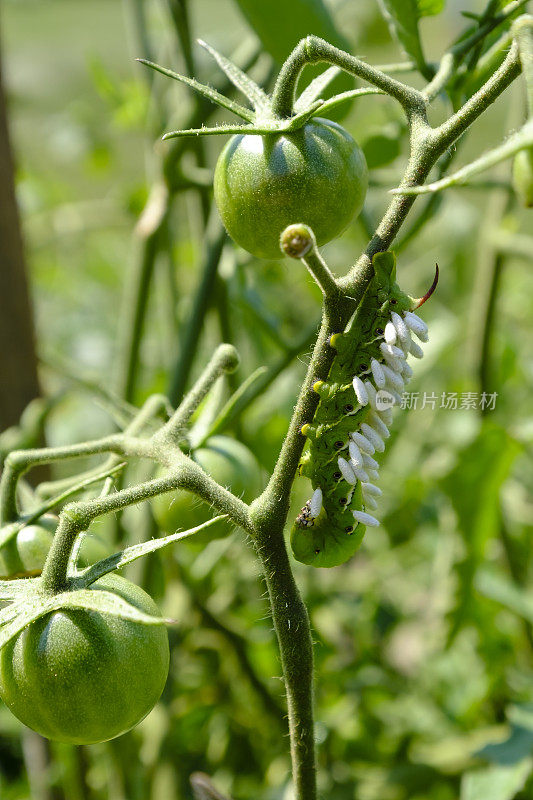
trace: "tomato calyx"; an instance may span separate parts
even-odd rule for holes
[[[174,620],[145,614],[121,598],[116,599],[112,593],[100,591],[96,592],[91,590],[91,585],[101,578],[135,560],[181,539],[186,538],[214,524],[228,515],[221,515],[191,529],[129,547],[80,570],[71,559],[69,566],[65,590],[53,593],[47,590],[41,577],[13,579],[0,582],[0,605],[4,605],[0,612],[0,650],[26,627],[48,613],[62,609],[83,609],[111,615],[145,624],[172,624]]]
[[[245,96],[252,108],[246,107],[225,96],[208,86],[145,59],[138,58],[137,61],[164,75],[187,85],[212,102],[240,117],[244,124],[231,124],[193,129],[170,131],[163,136],[164,140],[185,136],[204,135],[223,135],[240,133],[262,135],[286,133],[296,131],[304,127],[307,122],[315,116],[324,114],[328,110],[361,94],[361,89],[341,93],[325,100],[319,96],[341,71],[338,67],[330,67],[312,81],[294,102],[291,115],[282,118],[275,113],[271,97],[254,81],[235,64],[203,41],[197,41],[213,58],[235,87]]]

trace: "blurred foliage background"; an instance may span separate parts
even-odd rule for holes
[[[413,295],[424,294],[437,260],[442,271],[438,290],[424,310],[432,338],[408,390],[420,393],[417,407],[397,413],[382,472],[381,528],[369,530],[360,552],[349,564],[327,571],[294,565],[308,607],[315,636],[317,728],[321,795],[332,800],[504,800],[533,798],[533,705],[532,482],[531,230],[532,211],[520,208],[509,189],[510,165],[506,163],[473,186],[453,189],[433,200],[419,199],[397,243],[399,283]],[[37,0],[4,0],[1,11],[4,77],[17,170],[17,187],[34,307],[41,383],[48,402],[0,439],[1,448],[34,444],[41,434],[52,445],[89,438],[114,429],[108,393],[137,404],[152,392],[163,391],[176,401],[221,339],[235,342],[243,364],[218,400],[265,365],[224,434],[235,436],[253,451],[266,474],[272,469],[292,411],[319,314],[319,292],[295,261],[257,262],[224,239],[211,206],[210,175],[222,142],[217,138],[171,146],[160,142],[160,134],[197,114],[205,122],[224,118],[195,100],[188,89],[142,70],[133,57],[145,56],[221,87],[225,81],[194,39],[203,38],[270,86],[276,68],[234,0]],[[110,743],[79,748],[44,742],[0,707],[0,795],[3,800],[180,800],[191,795],[187,778],[195,769],[208,772],[220,788],[238,798],[286,798],[290,766],[280,665],[257,562],[241,531],[204,545],[183,543],[130,571],[179,623],[171,631],[172,671],[162,700],[138,729]],[[371,186],[362,218],[323,251],[334,272],[343,273],[358,256],[400,178],[407,151],[406,131],[396,104],[384,97],[360,98],[342,122],[365,149],[371,168]],[[373,0],[330,2],[333,23],[354,53],[377,65],[403,59]],[[454,168],[494,145],[524,120],[523,86],[518,81],[453,150]],[[440,16],[424,18],[421,28],[428,60],[435,61],[466,24],[460,11],[483,12],[484,2],[453,0]],[[150,508],[139,507],[93,526],[101,537],[136,542],[155,534]],[[137,343],[131,334],[136,295],[146,299],[146,314]],[[308,486],[295,482],[294,511],[306,500]],[[458,393],[458,409],[442,407],[442,394]],[[271,2],[270,24],[277,26],[283,3]],[[481,393],[496,394],[494,409],[481,409]],[[435,122],[449,111],[444,101],[431,113]],[[51,477],[68,475],[62,465]]]

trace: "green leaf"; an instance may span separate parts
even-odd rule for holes
[[[259,39],[264,50],[271,55],[277,65],[281,65],[301,39],[309,35],[314,35],[322,38],[339,48],[350,51],[350,42],[338,30],[328,4],[322,0],[235,0],[235,3]],[[342,70],[333,80],[330,93],[338,93],[354,88],[354,78]],[[323,66],[306,66],[299,83],[302,87],[315,77],[324,71]],[[349,111],[349,104],[341,110]]]
[[[253,122],[255,113],[221,94],[217,91],[191,78],[178,74],[171,70],[158,65],[145,59],[139,58],[136,60],[168,77],[172,78],[191,87],[205,98],[218,105],[231,111],[245,120],[249,122]]]
[[[205,42],[199,39],[198,43],[211,55],[233,84],[237,88],[244,94],[251,103],[256,111],[263,116],[268,116],[270,111],[271,106],[270,99],[260,87],[236,65]]]
[[[514,764],[492,766],[465,774],[462,780],[460,800],[512,800],[523,787],[533,767],[533,759],[529,757]]]
[[[395,160],[401,154],[402,136],[402,131],[400,126],[391,123],[369,137],[361,143],[361,146],[369,169],[374,169],[385,166]]]
[[[483,569],[476,574],[475,583],[476,589],[483,595],[499,603],[509,610],[526,620],[533,623],[533,592],[524,590],[519,587],[506,578]]]
[[[379,5],[392,33],[397,39],[408,56],[414,60],[420,70],[424,72],[426,68],[418,26],[420,15],[419,5],[416,0],[378,0]]]
[[[104,614],[109,614],[123,619],[145,624],[172,624],[173,620],[147,614],[126,601],[113,592],[94,588],[89,589],[79,589],[62,593],[48,598],[42,602],[42,608],[46,608],[40,616],[53,611],[63,609],[80,609],[89,610]]]
[[[13,600],[20,595],[27,595],[31,592],[33,587],[38,579],[36,578],[23,578],[4,581],[0,581],[0,600]],[[0,616],[0,625],[2,621]]]
[[[523,787],[533,768],[533,708],[529,703],[510,707],[507,711],[510,727],[509,735],[506,740],[487,744],[475,753],[476,757],[491,762],[488,766],[468,772],[462,778],[460,800],[512,800]]]
[[[324,90],[341,72],[340,68],[333,66],[327,69],[321,74],[314,79],[310,83],[297,99],[294,104],[294,110],[297,114],[305,111],[315,100],[319,99]]]
[[[33,622],[49,613],[65,609],[82,609],[110,615],[144,624],[169,624],[175,621],[163,617],[148,615],[126,601],[113,592],[92,588],[94,589],[79,589],[52,595],[35,592],[0,611],[0,650],[26,627]]]
[[[458,568],[459,587],[456,607],[452,613],[453,623],[449,639],[453,639],[472,610],[474,577],[478,567],[486,557],[487,543],[498,536],[500,523],[500,490],[508,475],[513,462],[520,451],[520,445],[502,428],[486,420],[477,437],[459,454],[457,465],[440,484],[449,497],[457,515],[458,527],[463,537],[466,553],[463,561]]]
[[[204,128],[172,131],[163,135],[163,140],[188,136],[213,135],[231,135],[238,134],[267,135],[274,132],[278,129],[272,126],[266,127],[258,127],[254,125],[245,126],[241,125],[234,125],[231,124],[218,126],[211,128]]]
[[[114,554],[79,572],[74,579],[74,585],[81,587],[87,587],[99,578],[132,562],[150,553],[154,552],[171,544],[191,536],[210,527],[222,519],[226,519],[228,515],[224,514],[215,517],[195,527],[166,536],[128,547]]]
[[[19,613],[20,609],[27,605],[24,598],[22,596],[18,601],[10,604],[1,609],[0,614],[0,626],[6,625],[13,621]]]
[[[325,104],[323,100],[320,99],[315,101],[305,110],[295,115],[281,125],[280,130],[289,131],[297,130],[303,127],[310,118],[319,113],[322,112]]]
[[[348,49],[348,43],[337,29],[332,15],[326,3],[320,0],[273,0],[236,0],[236,4],[260,40],[265,50],[281,65],[301,38],[311,34],[321,37],[338,47]]]
[[[434,15],[436,15],[442,12],[444,8],[446,0],[417,0],[418,12],[420,17]]]
[[[336,95],[324,101],[313,114],[330,115],[330,113],[333,109],[342,104],[364,96],[381,94],[383,95],[387,94],[381,90],[374,87],[365,87],[358,89],[353,89]]]
[[[7,619],[2,625],[0,632],[0,650],[7,644],[25,628],[34,621],[48,613],[48,609],[44,605],[34,605],[22,603],[16,605],[16,613],[13,618]]]

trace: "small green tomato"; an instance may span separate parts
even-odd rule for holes
[[[533,207],[533,148],[528,148],[518,152],[513,161],[513,188],[525,206],[529,208]]]
[[[301,222],[311,227],[320,246],[341,235],[352,219],[362,210],[368,183],[367,167],[362,150],[344,128],[332,121],[316,117],[297,131],[264,135],[241,134],[231,137],[218,159],[214,179],[215,200],[226,229],[235,242],[256,256],[276,259],[282,257],[279,241],[281,233],[289,225]]]
[[[89,744],[109,740],[129,730],[147,715],[160,697],[166,681],[169,665],[168,637],[164,625],[148,625],[89,610],[80,609],[52,612],[30,624],[0,651],[0,696],[6,705],[20,721],[46,738],[74,744]],[[153,600],[140,588],[120,576],[110,574],[91,584],[90,590],[111,592],[146,613],[156,616],[159,612]]]
[[[22,528],[13,539],[0,550],[0,580],[7,579],[36,576],[40,574],[52,543],[59,520],[54,514],[44,514],[39,520]],[[104,542],[91,534],[84,537],[79,554],[78,565],[82,567],[87,566],[110,555],[109,549]]]
[[[203,447],[194,451],[192,457],[214,480],[231,491],[246,502],[255,498],[261,489],[261,469],[253,454],[241,443],[230,437],[220,435],[211,437]],[[192,528],[212,518],[216,513],[208,504],[203,502],[184,489],[153,497],[152,506],[155,519],[161,529],[171,535],[178,530]],[[194,536],[193,542],[205,542],[226,536],[231,532],[232,524],[227,521],[221,521]]]

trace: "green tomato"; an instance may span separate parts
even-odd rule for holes
[[[514,159],[513,166],[513,187],[523,203],[527,207],[533,207],[533,148],[529,148],[518,152]]]
[[[53,540],[58,523],[58,517],[52,514],[45,514],[35,523],[23,527],[14,538],[0,550],[0,579],[35,576],[40,574]],[[87,566],[110,555],[109,549],[101,540],[94,536],[86,535],[81,546],[78,561],[78,565],[82,567]]]
[[[279,242],[282,231],[290,224],[303,223],[311,227],[319,245],[325,244],[342,233],[355,215],[359,214],[363,206],[368,184],[367,166],[362,151],[350,135],[339,125],[329,120],[315,118],[302,128],[290,133],[274,133],[267,136],[244,134],[232,136],[220,155],[215,169],[214,186],[216,203],[228,233],[236,242],[255,256],[277,259],[282,257]]]
[[[220,484],[230,489],[233,493],[247,502],[255,498],[261,490],[261,469],[254,456],[247,447],[234,439],[224,436],[213,436],[207,442],[205,446],[194,451],[192,457],[203,469],[210,476]],[[173,535],[177,530],[194,527],[212,518],[217,513],[208,505],[184,489],[153,497],[152,506],[155,520],[163,531]],[[227,536],[231,531],[233,523],[222,520],[194,537],[193,542],[204,542]]]
[[[166,681],[169,665],[168,637],[164,625],[147,625],[86,609],[53,612],[33,622],[0,651],[0,697],[16,717],[26,725],[49,739],[76,744],[89,744],[109,740],[129,730],[147,715],[160,697]],[[154,602],[142,589],[122,577],[109,574],[92,584],[90,590],[112,592],[144,612],[154,616],[160,614]]]

